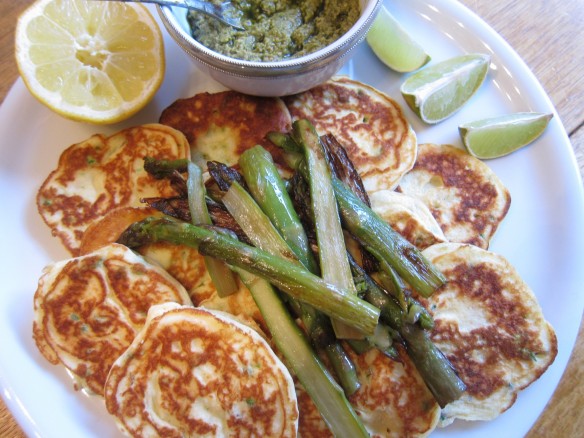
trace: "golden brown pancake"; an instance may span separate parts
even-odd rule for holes
[[[403,350],[400,348],[400,361],[391,360],[375,348],[358,356],[353,353],[351,356],[358,370],[358,374],[361,385],[360,389],[349,398],[372,437],[421,437],[429,435],[437,425],[440,415],[440,409],[415,368]]]
[[[237,292],[225,297],[220,297],[215,289],[210,296],[200,301],[199,305],[208,309],[221,311],[243,318],[253,320],[263,331],[267,332],[267,328],[261,313],[248,289],[238,279],[240,286]]]
[[[420,249],[423,249],[434,244],[447,241],[444,233],[426,205],[418,199],[395,191],[385,190],[380,190],[370,195],[371,209],[411,243]]]
[[[416,137],[400,106],[388,96],[373,87],[340,75],[323,84],[300,94],[285,97],[284,100],[294,120],[304,118],[310,120],[320,135],[332,133],[346,150],[362,179],[366,190],[370,193],[383,189],[395,189],[402,175],[412,168],[416,159],[417,143]]]
[[[206,160],[217,160],[229,165],[235,165],[239,157],[244,151],[258,144],[262,145],[272,153],[276,161],[280,162],[281,151],[264,138],[269,131],[288,132],[291,126],[290,114],[281,99],[246,95],[233,91],[226,91],[217,93],[202,93],[186,99],[179,99],[162,112],[159,122],[173,127],[184,133],[192,148],[194,160],[201,156]]]
[[[127,351],[116,361],[108,377],[105,392],[106,408],[116,418],[119,428],[130,436],[167,436],[171,437],[194,436],[239,437],[295,437],[297,433],[298,412],[293,381],[291,375],[266,342],[258,333],[224,313],[207,309],[170,305],[152,307],[146,324]]]
[[[249,292],[238,280],[240,286],[238,292],[226,297],[220,297],[206,269],[204,259],[195,248],[184,245],[179,245],[162,241],[144,245],[135,249],[149,261],[162,267],[186,289],[195,306],[202,305],[211,309],[221,310],[232,314],[251,318],[263,327],[264,322],[260,312]],[[80,255],[85,254],[112,243],[116,241],[122,232],[133,223],[151,216],[163,216],[159,211],[148,207],[123,207],[110,211],[99,221],[89,226],[83,236],[80,249]]]
[[[375,348],[359,355],[347,348],[351,358],[358,371],[358,377],[362,387],[348,398],[372,437],[423,437],[429,435],[437,426],[440,415],[440,408],[429,391],[403,349],[399,349],[400,361],[391,360]],[[332,437],[313,402],[301,386],[297,384],[298,403],[300,415],[299,426],[299,435],[305,437]]]
[[[418,156],[414,168],[403,177],[399,186],[399,191],[422,201],[426,204],[441,227],[448,241],[472,244],[487,249],[489,242],[507,213],[511,202],[510,194],[501,181],[487,165],[465,151],[450,145],[422,144],[418,148]]]
[[[426,248],[422,253],[441,270],[448,282],[427,299],[420,299],[434,317],[435,327],[431,333],[431,338],[451,362],[468,389],[460,399],[446,406],[442,413],[442,425],[447,425],[457,418],[468,420],[491,420],[506,410],[514,403],[519,391],[538,379],[554,360],[557,353],[557,340],[553,329],[545,319],[534,294],[512,266],[501,256],[469,244],[443,243]]]
[[[143,170],[143,160],[145,156],[168,159],[189,158],[190,152],[188,142],[180,132],[164,125],[150,124],[127,129],[108,137],[97,134],[82,142],[72,145],[61,154],[57,168],[50,174],[41,187],[37,195],[38,210],[54,235],[58,236],[64,245],[73,255],[77,255],[83,234],[89,225],[99,220],[108,212],[118,207],[140,206],[140,198],[155,196],[171,196],[174,192],[167,180],[157,180]]]
[[[119,207],[107,212],[100,220],[90,224],[85,231],[81,239],[78,254],[82,255],[90,253],[102,247],[115,242],[126,228],[133,223],[140,221],[148,217],[155,216],[159,217],[164,215],[157,210],[149,207]]]
[[[202,301],[211,297],[216,291],[205,268],[203,257],[194,248],[184,245],[177,245],[166,242],[157,242],[144,245],[135,250],[141,254],[149,260],[163,267],[166,271],[183,285],[191,297],[195,305],[199,305]],[[123,231],[133,223],[152,216],[164,216],[158,210],[148,207],[119,207],[105,214],[101,220],[90,225],[83,235],[79,252],[82,255],[93,251],[106,245],[116,242]]]
[[[187,305],[191,302],[184,288],[160,267],[152,265],[123,245],[112,244],[83,256],[54,263],[45,268],[34,297],[34,309],[33,336],[39,350],[48,361],[54,364],[62,363],[75,378],[78,388],[101,395],[109,369],[122,352],[126,350],[145,321],[150,305],[172,301]]]

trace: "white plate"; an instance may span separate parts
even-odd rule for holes
[[[564,370],[575,341],[584,304],[581,286],[584,282],[581,253],[584,243],[584,198],[575,159],[568,138],[550,101],[530,71],[503,39],[467,9],[453,1],[398,0],[391,3],[392,11],[417,37],[436,61],[465,52],[492,53],[492,68],[486,83],[463,110],[438,126],[426,127],[407,109],[408,114],[421,142],[459,143],[457,124],[482,117],[516,111],[553,112],[555,116],[545,133],[537,142],[507,157],[488,162],[510,190],[513,199],[509,214],[494,238],[491,249],[506,256],[533,289],[541,304],[546,317],[556,329],[559,345],[559,356],[544,376],[521,394],[513,407],[494,421],[486,423],[457,423],[434,436],[523,436],[534,423],[552,394]],[[118,435],[117,429],[100,401],[73,391],[71,381],[61,367],[50,365],[38,352],[32,340],[32,299],[42,268],[50,262],[69,257],[58,241],[52,236],[36,211],[35,196],[39,186],[56,164],[61,150],[97,132],[110,134],[124,127],[157,120],[161,110],[179,97],[187,97],[199,91],[216,91],[222,88],[198,71],[168,38],[166,44],[169,63],[165,82],[152,103],[133,119],[115,126],[97,127],[64,120],[37,103],[18,80],[0,109],[0,199],[2,206],[0,242],[0,381],[3,398],[28,436],[65,437],[101,437]],[[366,44],[361,44],[352,59],[341,72],[380,88],[405,105],[399,94],[399,85],[404,78],[389,72],[372,54]]]

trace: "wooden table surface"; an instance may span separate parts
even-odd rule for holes
[[[584,0],[462,0],[464,4],[477,13],[509,42],[533,71],[554,103],[574,148],[581,174],[584,175],[584,73]],[[584,400],[584,331],[581,327],[577,342],[571,358],[560,384],[542,415],[529,433],[528,437],[574,437],[584,435],[584,416],[581,412]],[[28,0],[0,0],[0,103],[4,99],[18,75],[13,56],[14,27],[17,16],[32,1]],[[25,436],[0,398],[0,437],[13,438]]]

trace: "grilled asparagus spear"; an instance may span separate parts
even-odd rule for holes
[[[315,261],[305,231],[286,190],[285,183],[281,178],[269,152],[259,145],[244,152],[241,156],[239,162],[247,187],[265,214],[267,220],[271,222],[301,263],[314,274],[318,274],[318,266]],[[355,367],[340,343],[334,335],[330,321],[327,317],[310,306],[294,300],[289,300],[292,307],[302,320],[313,343],[316,347],[324,350],[345,392],[349,395],[355,392],[359,387],[359,383]],[[262,221],[261,214],[247,219],[249,223]],[[268,239],[257,236],[258,242],[254,246],[259,246]],[[232,188],[237,191],[237,184]]]
[[[331,317],[336,318],[367,334],[373,334],[379,318],[379,310],[356,296],[327,282],[311,273],[303,267],[292,264],[286,260],[272,255],[262,250],[243,243],[236,239],[223,235],[212,228],[197,226],[169,218],[148,218],[130,226],[117,241],[132,248],[151,242],[164,241],[191,246],[199,250],[201,254],[216,257],[233,266],[244,269],[271,282],[276,287],[297,299],[311,305]]]

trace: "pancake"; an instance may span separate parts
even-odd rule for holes
[[[149,207],[119,207],[105,213],[103,217],[98,221],[91,223],[84,232],[81,239],[78,254],[83,255],[90,253],[97,250],[102,247],[115,242],[126,228],[133,223],[144,219],[151,216],[155,216],[159,217],[164,215],[157,210]]]
[[[188,246],[161,241],[140,246],[136,251],[142,255],[149,261],[162,267],[186,289],[194,305],[198,306],[202,305],[206,307],[253,319],[258,324],[263,327],[264,323],[262,316],[249,291],[238,281],[240,286],[237,292],[226,297],[219,296],[206,268],[203,256],[195,249]],[[123,207],[110,211],[99,221],[89,226],[83,236],[80,248],[80,254],[85,254],[112,243],[116,241],[123,231],[133,223],[151,216],[163,216],[159,211],[148,207]]]
[[[448,241],[462,243],[469,243],[485,249],[489,247],[489,242],[507,213],[511,202],[510,194],[501,181],[487,165],[465,151],[450,145],[423,144],[418,147],[418,156],[414,168],[403,177],[398,190],[408,195],[419,199],[426,204],[442,229]]]
[[[460,399],[443,408],[441,424],[447,425],[457,418],[468,420],[491,420],[506,410],[515,402],[518,392],[539,378],[554,360],[557,353],[557,340],[553,329],[545,319],[534,294],[512,266],[501,256],[469,244],[441,243],[425,249],[422,253],[443,272],[448,281],[429,298],[420,300],[434,317],[435,327],[430,337],[451,362],[468,389]]]
[[[385,190],[380,190],[370,195],[371,209],[390,225],[399,233],[415,246],[422,249],[437,243],[444,242],[447,240],[439,225],[434,218],[426,205],[418,199],[395,191]]]
[[[357,356],[349,347],[347,350],[358,371],[361,388],[348,398],[372,438],[381,437],[393,438],[410,437],[424,437],[430,434],[438,424],[440,413],[440,408],[427,388],[403,349],[399,349],[400,361],[391,360],[378,350],[372,349]],[[326,426],[313,402],[301,386],[297,384],[298,402],[300,415],[299,426],[299,436],[324,438],[333,436]]]
[[[151,124],[126,129],[108,137],[97,134],[82,142],[72,145],[61,154],[57,167],[43,183],[37,195],[37,206],[40,214],[55,236],[59,237],[64,245],[73,255],[77,255],[83,234],[89,225],[99,220],[108,212],[118,207],[140,206],[140,198],[155,196],[171,196],[174,192],[167,180],[157,180],[143,170],[143,158],[147,156],[162,159],[190,158],[189,144],[181,133],[169,127],[156,124]]]
[[[185,245],[177,245],[166,242],[158,242],[144,245],[135,250],[143,256],[162,267],[186,289],[195,305],[199,305],[202,301],[211,297],[216,291],[206,270],[203,258],[196,249]],[[119,207],[105,214],[101,220],[90,225],[83,235],[79,251],[81,255],[86,254],[106,245],[116,242],[123,231],[133,223],[151,216],[164,216],[158,210],[147,207]]]
[[[199,305],[208,309],[222,311],[241,318],[253,320],[265,333],[269,332],[259,309],[249,290],[240,282],[240,287],[237,292],[225,297],[220,297],[215,289],[211,295],[204,299],[200,300]]]
[[[304,118],[310,120],[320,135],[332,133],[345,149],[362,178],[366,191],[370,194],[378,190],[395,188],[404,174],[411,169],[416,158],[417,146],[416,137],[399,104],[377,89],[346,77],[338,76],[323,84],[300,94],[285,97],[284,100],[294,120]]]
[[[372,437],[423,437],[429,435],[435,428],[438,423],[440,415],[439,407],[404,350],[399,348],[400,361],[392,360],[376,349],[372,349],[360,355],[350,354],[356,366],[361,386],[349,399]]]
[[[187,291],[194,305],[222,311],[246,318],[250,318],[257,324],[264,326],[264,322],[259,310],[247,288],[238,280],[240,286],[237,292],[226,297],[219,296],[206,268],[203,256],[195,249],[189,246],[161,241],[143,245],[135,250],[149,261],[160,266],[179,282]],[[106,213],[102,219],[90,225],[84,233],[80,245],[79,254],[84,255],[115,242],[126,228],[133,223],[152,216],[160,217],[164,214],[154,208],[146,207],[121,207]]]
[[[206,436],[229,437],[251,436],[262,437],[295,437],[297,432],[298,412],[293,380],[286,368],[259,334],[222,312],[174,305],[154,306],[149,313],[147,322],[126,352],[115,363],[108,377],[105,392],[106,408],[115,417],[120,430],[131,436]]]
[[[76,388],[94,394],[102,395],[106,378],[112,363],[124,352],[146,320],[147,311],[151,305],[172,301],[187,305],[191,303],[185,289],[165,271],[157,266],[152,265],[123,245],[111,244],[89,254],[49,265],[44,270],[34,297],[34,307],[33,336],[37,346],[45,358],[53,364],[63,364],[76,381]]]
[[[277,162],[284,164],[281,158],[282,152],[264,137],[269,131],[288,132],[291,127],[290,114],[281,99],[246,95],[233,91],[225,91],[217,93],[201,93],[189,98],[177,100],[164,110],[159,119],[160,123],[173,127],[184,133],[192,148],[194,161],[199,162],[200,158],[219,161],[230,166],[236,164],[239,157],[244,151],[258,144],[262,145],[271,152]]]

